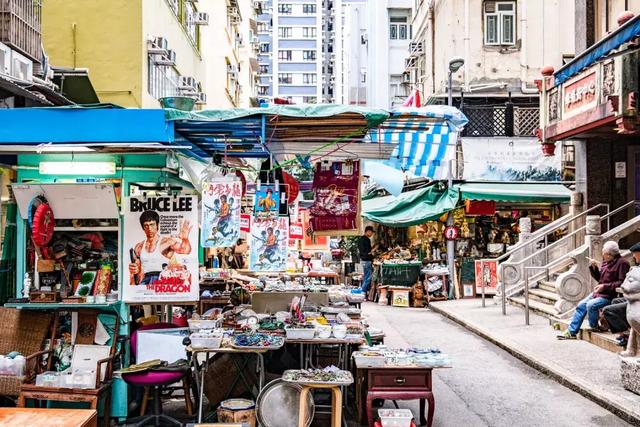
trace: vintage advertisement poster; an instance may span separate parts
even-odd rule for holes
[[[462,138],[462,145],[465,161],[464,160],[463,179],[468,180],[509,181],[559,181],[561,177],[561,167],[560,156],[546,157],[541,155],[540,143],[534,138],[475,138]]]
[[[329,250],[329,236],[321,236],[315,235],[311,226],[310,219],[310,212],[306,209],[300,209],[300,217],[302,221],[303,231],[304,235],[303,236],[302,249],[307,251],[322,250]]]
[[[497,271],[498,267],[498,261],[494,260],[475,260],[475,277],[476,293],[479,294],[482,292],[482,287],[483,281],[485,288],[485,294],[495,294],[497,289],[498,283]]]
[[[240,213],[242,193],[242,184],[240,180],[217,180],[219,181],[203,182],[202,193],[201,243],[203,247],[219,248],[230,247],[235,245],[240,236]]]
[[[316,164],[313,181],[314,203],[310,208],[311,218],[311,225],[315,234],[329,234],[338,233],[342,235],[348,235],[359,234],[359,217],[360,161],[346,161],[344,162],[320,162]]]
[[[271,220],[253,221],[251,226],[249,266],[250,270],[263,272],[272,271],[286,271],[288,242],[289,224],[288,218],[281,217],[275,220]]]
[[[198,253],[198,197],[184,196],[133,197],[125,199],[124,212],[124,228],[123,241],[126,258],[123,263],[128,267],[123,269],[123,298],[124,302],[139,303],[195,301],[199,298]]]
[[[272,220],[277,219],[279,214],[280,194],[276,185],[267,185],[263,184],[256,191],[254,202],[254,215],[257,220]]]

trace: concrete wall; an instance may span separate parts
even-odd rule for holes
[[[48,0],[43,3],[42,30],[44,47],[50,59],[50,63],[64,67],[88,68],[91,81],[101,102],[109,102],[128,107],[144,107],[142,92],[144,88],[142,79],[143,67],[141,55],[143,49],[142,24],[142,0]]]
[[[423,42],[425,53],[415,79],[426,95],[446,93],[448,62],[454,56],[464,57],[466,65],[454,74],[454,89],[464,88],[465,92],[518,93],[525,82],[525,92],[533,92],[534,80],[540,78],[540,69],[548,64],[558,69],[562,64],[562,55],[574,53],[574,0],[520,0],[516,2],[516,43],[512,46],[489,46],[484,44],[484,17],[482,0],[433,0],[433,30],[427,2],[422,2],[414,18],[414,41]]]

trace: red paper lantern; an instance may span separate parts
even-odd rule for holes
[[[286,190],[288,203],[291,203],[296,200],[300,189],[299,184],[293,176],[288,173],[283,171],[282,174]]]
[[[53,212],[47,203],[43,203],[37,208],[33,217],[32,236],[33,242],[38,246],[44,246],[50,242],[54,232],[55,222]]]

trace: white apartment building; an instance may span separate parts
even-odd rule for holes
[[[362,105],[380,108],[389,108],[402,104],[409,94],[409,86],[403,77],[405,56],[411,40],[412,0],[334,0],[333,5],[335,20],[334,42],[335,62],[335,79],[336,103]]]

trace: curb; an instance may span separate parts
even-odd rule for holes
[[[622,406],[610,402],[608,398],[579,380],[568,377],[560,370],[531,356],[515,347],[508,344],[468,322],[459,318],[445,310],[430,303],[429,309],[462,326],[475,334],[499,347],[526,364],[549,377],[560,384],[576,392],[616,415],[625,421],[633,425],[640,425],[640,414]]]

